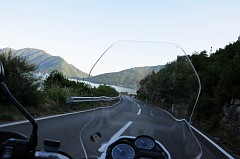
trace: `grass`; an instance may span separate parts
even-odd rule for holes
[[[93,104],[89,102],[79,103],[65,104],[59,105],[54,102],[49,102],[37,107],[26,108],[29,113],[35,118],[52,115],[61,114],[72,112],[87,110],[92,109],[98,107],[102,107],[111,105],[117,102],[117,101],[113,102],[96,102]],[[0,117],[0,123],[4,123],[14,121],[24,120],[25,118],[19,111],[19,110],[12,105],[8,105],[10,106],[1,106]]]
[[[18,109],[11,105],[6,106],[6,105],[2,106],[1,107],[0,118],[0,122],[14,121],[23,119],[24,118],[18,110]]]
[[[222,147],[228,152],[230,152],[230,154],[234,155],[235,158],[239,158],[240,159],[240,136],[235,135],[234,133],[234,129],[235,129],[240,126],[240,125],[233,125],[232,127],[224,128],[220,128],[218,124],[215,124],[213,128],[212,127],[208,127],[211,122],[210,120],[209,123],[197,122],[194,123],[198,125],[197,126],[198,129],[203,131],[214,139],[214,141]]]

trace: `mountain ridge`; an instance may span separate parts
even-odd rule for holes
[[[157,65],[159,66],[153,66],[135,67],[123,70],[118,72],[114,72],[97,75],[86,79],[88,81],[93,82],[93,83],[114,85],[128,88],[137,89],[140,87],[139,82],[154,71],[154,72],[158,71],[165,66],[161,65]]]
[[[5,49],[0,49],[0,53],[8,52],[11,51],[14,56],[19,56],[25,58],[31,63],[35,64],[37,68],[37,71],[43,74],[50,74],[53,70],[57,70],[65,75],[70,78],[74,78],[79,79],[83,78],[88,81],[95,83],[101,84],[114,85],[128,88],[137,89],[140,87],[139,82],[154,71],[158,71],[164,66],[160,65],[156,66],[151,66],[135,67],[116,72],[107,73],[90,77],[91,78],[88,78],[88,74],[83,72],[71,64],[68,64],[62,57],[58,56],[53,56],[43,50],[39,49],[29,48],[25,48],[16,50],[11,48],[3,48]]]
[[[4,49],[0,49],[0,53],[8,52],[11,51],[14,56],[19,56],[25,58],[31,63],[36,65],[37,67],[37,71],[43,74],[50,74],[53,70],[57,70],[67,76],[70,77],[84,78],[88,77],[88,74],[80,70],[76,67],[73,65],[66,62],[62,57],[58,56],[53,56],[50,54],[44,51],[45,50],[30,48],[25,48],[16,50],[11,48],[2,48]]]

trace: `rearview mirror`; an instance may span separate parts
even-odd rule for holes
[[[2,63],[0,61],[0,82],[2,83],[3,82],[4,74],[4,69]]]

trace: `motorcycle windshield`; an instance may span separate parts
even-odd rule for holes
[[[111,45],[100,57],[94,65],[90,73],[90,77],[84,80],[89,81],[91,86],[92,100],[92,106],[94,107],[91,111],[92,117],[81,130],[79,136],[85,159],[94,156],[101,158],[101,156],[106,150],[108,145],[122,136],[129,136],[136,137],[140,135],[147,135],[160,142],[169,153],[171,158],[178,159],[194,159],[201,158],[201,148],[196,138],[193,134],[189,123],[196,105],[200,91],[200,83],[196,72],[188,56],[180,46],[172,43],[139,41],[120,41]]]

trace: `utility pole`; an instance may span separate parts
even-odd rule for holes
[[[212,53],[212,46],[211,46],[209,54],[210,57]]]

